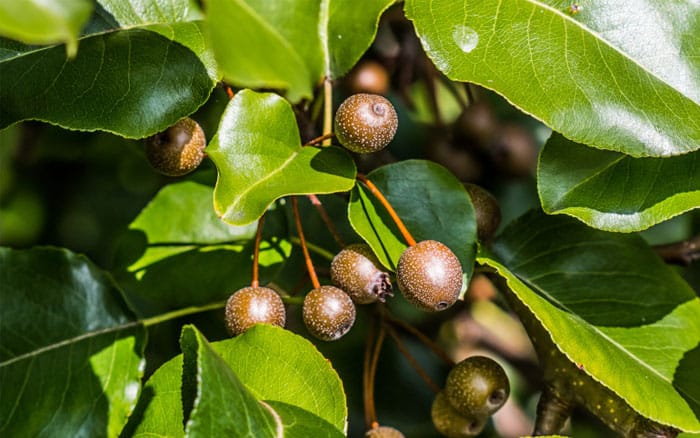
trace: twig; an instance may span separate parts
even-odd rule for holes
[[[329,231],[340,248],[344,248],[345,244],[336,227],[334,222],[331,219],[326,210],[323,206],[319,198],[315,194],[311,194],[306,196],[307,197],[318,212]]]
[[[653,248],[658,255],[667,263],[682,265],[687,266],[696,260],[700,259],[700,235],[696,235],[686,240],[662,245],[653,246]]]
[[[437,356],[445,362],[449,367],[453,367],[455,363],[445,351],[432,340],[416,328],[408,324],[401,320],[387,314],[385,317],[386,321],[406,331],[413,335],[430,349]]]
[[[403,343],[400,338],[391,325],[385,323],[386,329],[389,334],[395,342],[399,350],[413,367],[417,373],[431,389],[437,394],[441,389],[427,374],[421,365],[416,360]]]

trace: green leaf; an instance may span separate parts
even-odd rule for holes
[[[328,362],[308,340],[278,327],[263,325],[257,325],[236,338],[210,344],[206,353],[209,361],[215,364],[217,372],[222,372],[223,363],[227,365],[239,381],[246,387],[242,390],[254,396],[255,400],[264,401],[281,419],[285,437],[324,436],[341,436],[347,421],[347,409],[341,381]],[[144,387],[143,394],[126,430],[133,431],[133,436],[184,436],[183,423],[183,407],[180,389],[182,380],[183,356],[180,355],[168,362],[155,372]],[[200,395],[213,398],[218,392],[217,386],[211,386],[211,378],[200,371],[201,382],[207,381],[206,386],[202,385]],[[186,378],[183,388],[186,400],[191,396],[187,385],[198,383],[185,373]],[[213,414],[218,407],[212,404],[210,408],[203,408],[191,416]],[[204,351],[201,335],[197,334],[200,343],[198,349]],[[173,412],[165,417],[161,412]],[[194,333],[192,327],[184,330]],[[185,372],[191,369],[186,364]]]
[[[416,241],[432,239],[446,244],[457,255],[468,280],[471,276],[476,250],[476,227],[474,210],[465,188],[449,171],[432,162],[420,160],[409,160],[381,167],[367,175],[393,207]],[[348,212],[350,222],[354,229],[372,248],[384,266],[393,271],[402,253],[407,246],[396,226],[384,208],[363,185],[359,184],[352,192]]]
[[[257,223],[239,227],[226,224],[217,217],[212,208],[213,188],[193,182],[182,182],[164,187],[130,225],[128,234],[124,237],[119,257],[129,272],[119,278],[132,299],[144,314],[152,315],[164,311],[191,306],[205,305],[215,301],[226,299],[236,289],[249,285],[252,278],[252,257]],[[270,281],[285,262],[291,251],[291,244],[280,236],[287,236],[287,220],[283,209],[271,209],[266,215],[259,255],[260,281],[264,284]]]
[[[0,129],[23,119],[35,119],[59,125],[65,128],[90,131],[99,130],[111,132],[124,137],[141,138],[163,130],[184,116],[193,112],[206,101],[214,85],[200,59],[189,49],[156,33],[139,29],[131,29],[98,34],[81,39],[81,49],[74,59],[68,60],[61,47],[50,47],[35,49],[20,47],[7,40],[0,40],[0,101],[4,102],[0,109]]]
[[[446,0],[406,0],[406,15],[413,21],[424,48],[437,67],[452,79],[477,83],[503,95],[512,103],[574,141],[635,156],[666,156],[683,154],[700,148],[700,67],[697,60],[700,53],[700,21],[686,19],[697,14],[697,6],[691,1],[661,2],[631,1],[624,4],[610,0],[585,4],[577,16],[567,13],[570,2],[515,0],[506,4],[497,0],[463,3]]]
[[[217,212],[225,222],[235,225],[245,225],[259,218],[273,201],[283,196],[295,194],[323,194],[349,190],[354,186],[355,168],[352,158],[344,150],[334,147],[302,147],[294,113],[289,103],[277,95],[269,93],[257,93],[244,89],[231,100],[223,116],[216,136],[207,147],[207,153],[218,169],[219,176],[214,193],[214,205]]]
[[[325,0],[318,2],[296,0],[288,2],[281,8],[278,3],[261,0],[211,0],[207,5],[207,24],[214,52],[227,80],[241,87],[258,88],[270,88],[287,90],[287,98],[293,102],[312,97],[313,89],[323,77],[336,78],[348,71],[368,48],[374,38],[381,13],[392,4],[393,0],[373,0],[364,2],[360,9],[351,0]]]
[[[534,314],[538,323],[547,331],[556,345],[573,363],[585,365],[585,373],[611,390],[644,417],[687,431],[700,432],[700,393],[695,372],[700,364],[700,357],[697,353],[700,340],[700,301],[690,287],[670,268],[663,263],[639,236],[609,233],[591,229],[572,218],[561,216],[547,216],[540,212],[531,212],[510,225],[495,242],[494,251],[500,260],[481,254],[476,261],[494,267],[505,279],[515,298]]]
[[[145,330],[136,320],[112,280],[85,258],[63,250],[48,248],[21,251],[2,248],[0,252],[0,336],[2,343],[0,350],[0,379],[2,383],[0,399],[0,434],[4,436],[35,436],[50,430],[53,436],[118,436],[135,404],[139,392],[144,363],[142,358]]]
[[[604,230],[626,232],[639,231],[700,206],[700,151],[676,157],[664,158],[636,158],[615,152],[593,149],[570,141],[555,133],[547,142],[541,154],[538,169],[538,189],[544,211],[551,214],[563,213],[575,216],[590,226]]]
[[[183,376],[190,374],[194,377],[191,382],[196,386],[196,396],[186,424],[186,432],[187,437],[246,436],[275,437],[275,430],[281,427],[272,413],[249,392],[222,358],[216,354],[203,335],[192,326],[184,326],[180,341],[183,352]],[[183,379],[183,399],[185,399],[185,383]]]
[[[11,38],[27,44],[67,43],[66,51],[69,57],[74,56],[77,50],[77,39],[81,29],[89,18],[93,7],[92,3],[87,0],[60,0],[49,2],[38,2],[34,0],[14,0],[0,3],[0,36]]]

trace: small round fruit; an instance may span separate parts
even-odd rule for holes
[[[459,133],[466,138],[476,142],[478,146],[482,147],[487,145],[498,130],[499,122],[492,108],[488,102],[482,99],[470,104],[461,115],[456,125]]]
[[[303,320],[307,328],[311,334],[319,339],[326,341],[331,341],[336,340],[345,335],[350,329],[354,323],[356,314],[355,307],[350,297],[344,292],[336,287],[326,285],[311,291],[306,295],[303,304]]]
[[[476,184],[466,183],[464,185],[470,197],[475,210],[475,216],[477,228],[478,239],[483,242],[491,240],[499,226],[501,221],[501,212],[497,199],[489,192]]]
[[[244,287],[231,295],[226,304],[225,315],[226,323],[229,333],[233,336],[242,333],[252,326],[259,323],[265,323],[284,327],[286,316],[284,305],[280,297],[274,290],[264,287]]]
[[[528,130],[517,124],[511,124],[503,125],[496,135],[490,147],[491,155],[496,165],[504,171],[511,175],[518,177],[526,177],[534,174],[537,166],[537,150],[534,138]]]
[[[348,88],[353,93],[363,93],[378,94],[382,95],[386,94],[389,88],[389,74],[382,64],[373,60],[366,60],[361,62],[352,70],[347,79]]]
[[[334,131],[339,142],[349,150],[358,153],[367,153],[376,152],[386,147],[393,138],[396,132],[398,124],[398,117],[392,104],[383,96],[372,94],[359,93],[348,97],[340,106],[335,114]]]
[[[388,274],[379,268],[380,264],[370,247],[365,244],[354,244],[346,247],[337,254],[332,261],[330,275],[333,283],[348,294],[356,304],[366,304],[377,301],[384,302],[387,296],[393,296],[391,282]]]
[[[431,416],[433,424],[438,431],[449,438],[464,438],[475,437],[482,431],[486,424],[488,416],[473,417],[465,416],[456,411],[452,405],[448,401],[444,390],[439,392],[433,402],[431,410]]]
[[[404,434],[398,430],[392,427],[384,426],[379,426],[369,430],[365,434],[365,438],[405,438]]]
[[[446,245],[434,240],[426,240],[408,248],[401,255],[397,265],[396,276],[398,286],[408,301],[420,308],[427,311],[439,311],[447,309],[455,303],[461,291],[463,282],[461,265],[459,260],[456,256]]]
[[[445,393],[451,405],[464,416],[490,416],[504,405],[509,395],[510,387],[508,379],[502,367],[492,359],[482,356],[472,356],[458,363],[448,374],[445,386]]]
[[[161,173],[170,176],[179,176],[187,174],[197,168],[203,160],[206,143],[204,132],[197,122],[190,118],[184,118],[164,131],[146,139],[146,152],[147,158],[152,167]]]

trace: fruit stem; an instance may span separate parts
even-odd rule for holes
[[[334,257],[334,254],[312,243],[307,241],[306,245],[309,250],[326,259],[329,261],[332,261]],[[301,242],[299,238],[295,236],[291,236],[289,239],[291,243],[301,246]]]
[[[333,107],[332,94],[332,84],[330,79],[327,76],[324,81],[324,113],[323,130],[323,134],[326,135],[330,134],[332,130],[332,111]],[[331,144],[330,137],[327,138],[322,141],[322,146],[330,146]]]
[[[387,331],[396,344],[399,350],[413,367],[417,373],[424,381],[436,394],[440,392],[440,388],[427,374],[421,365],[417,362],[415,358],[403,343],[393,327],[385,323]]]
[[[366,429],[374,428],[377,423],[375,403],[374,402],[374,384],[380,351],[385,337],[385,331],[384,326],[378,323],[378,318],[375,318],[369,327],[363,363],[363,399],[365,411],[365,415]],[[377,325],[379,325],[379,331],[377,334]]]
[[[263,214],[258,221],[255,240],[253,258],[253,269],[252,276],[251,287],[259,287],[259,253],[262,235],[262,230],[265,216]]]
[[[305,239],[302,226],[299,212],[298,203],[296,196],[292,196],[291,199],[294,216],[297,229],[301,246],[304,256],[308,273],[314,289],[320,289],[320,284],[314,268],[312,260],[311,260]]]
[[[226,85],[225,88],[225,90],[229,98],[229,99],[233,99],[235,95],[230,86]]]
[[[340,235],[334,223],[331,219],[326,210],[317,196],[313,194],[309,194],[308,198],[312,204],[316,209],[336,242],[341,248],[345,247],[344,241]]]
[[[409,246],[415,246],[416,242],[399,217],[389,202],[378,189],[365,175],[358,173],[355,178],[364,184],[376,198],[377,198],[387,211],[399,229],[404,239]]]
[[[324,134],[313,139],[309,141],[303,145],[305,147],[314,145],[326,140],[332,138],[336,135],[332,132],[331,132]]]
[[[416,328],[405,322],[390,315],[386,314],[385,319],[387,322],[404,330],[414,336],[431,350],[437,356],[445,362],[450,368],[455,366],[454,360],[439,346],[427,336]]]

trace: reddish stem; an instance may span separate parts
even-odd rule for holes
[[[374,385],[379,357],[385,336],[386,331],[383,325],[379,323],[379,331],[375,340],[376,322],[370,326],[365,352],[363,372],[363,385],[366,429],[376,428],[378,425],[374,400]]]
[[[233,91],[230,86],[225,86],[225,90],[229,98],[229,99],[233,99],[235,95]]]
[[[323,221],[336,242],[341,248],[345,247],[344,241],[340,235],[334,223],[331,219],[326,210],[323,206],[319,198],[315,194],[306,195],[312,204],[317,210]]]
[[[355,178],[364,184],[376,198],[377,198],[387,211],[399,229],[404,239],[409,246],[415,246],[416,242],[399,217],[389,202],[378,189],[365,175],[358,173]]]
[[[330,132],[317,137],[309,141],[302,146],[311,146],[320,143],[325,140],[333,138],[335,135],[334,133]]]
[[[298,203],[296,197],[292,195],[291,199],[294,217],[298,233],[307,268],[308,273],[312,283],[314,289],[320,289],[320,284],[318,279],[311,259],[309,253],[306,243],[300,218]]]
[[[395,331],[394,328],[387,324],[386,330],[395,342],[399,350],[414,368],[418,374],[424,381],[435,393],[439,393],[441,389],[438,385],[433,382],[433,381],[427,374],[423,368],[416,360],[410,352],[403,343],[398,335]]]
[[[455,363],[453,359],[440,347],[432,340],[416,328],[399,319],[393,317],[389,315],[385,316],[386,321],[396,326],[397,326],[413,335],[433,352],[437,356],[445,362],[450,367],[454,367]]]
[[[253,287],[259,287],[259,253],[262,236],[262,232],[264,220],[264,214],[259,220],[257,226],[254,248],[253,259],[253,269],[251,285]]]

